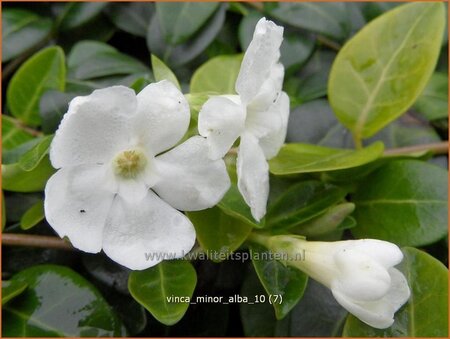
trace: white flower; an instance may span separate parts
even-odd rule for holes
[[[210,148],[209,156],[214,160],[223,157],[239,136],[240,140],[237,162],[238,188],[247,204],[251,207],[251,211],[254,218],[259,221],[266,214],[266,207],[269,190],[269,177],[267,160],[275,156],[284,142],[286,133],[289,111],[289,97],[281,91],[284,74],[284,69],[279,60],[280,54],[279,50],[283,37],[283,28],[276,25],[272,22],[262,18],[256,26],[253,38],[244,56],[235,87],[238,95],[215,96],[210,98],[204,105],[199,114],[198,128],[200,135],[206,137]]]
[[[191,249],[195,241],[195,230],[187,217],[177,210],[190,211],[208,208],[220,201],[229,186],[229,178],[222,160],[212,161],[206,155],[208,147],[204,138],[198,136],[189,139],[180,145],[163,154],[180,140],[187,130],[190,119],[189,106],[181,92],[167,80],[148,85],[136,96],[133,90],[122,86],[112,87],[94,91],[91,95],[73,99],[54,137],[50,151],[50,158],[53,166],[59,169],[49,180],[45,189],[45,214],[49,223],[61,237],[67,236],[75,248],[94,254],[102,249],[110,258],[129,268],[138,270],[150,267],[165,259],[171,259],[164,254],[180,257]]]
[[[293,236],[275,236],[262,241],[273,251],[280,252],[286,255],[283,259],[287,265],[295,266],[317,281],[331,289],[333,295],[339,304],[362,321],[373,327],[381,329],[390,327],[394,321],[394,314],[409,298],[410,292],[407,282],[403,274],[394,267],[402,261],[403,255],[400,249],[394,244],[385,241],[369,239],[331,242],[319,242],[309,241]]]

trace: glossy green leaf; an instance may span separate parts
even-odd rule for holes
[[[10,280],[6,281],[2,281],[2,305],[6,304],[9,301],[24,292],[27,287],[27,283],[22,281]]]
[[[43,41],[50,33],[52,26],[52,22],[50,18],[44,18],[39,16],[34,13],[22,9],[14,8],[4,8],[2,12],[2,62],[6,62],[22,54]]]
[[[271,252],[260,245],[252,244],[250,248],[253,266],[261,282],[269,296],[277,296],[275,300],[272,304],[274,308],[277,319],[283,319],[299,301],[303,295],[308,281],[308,276],[304,273],[290,266],[286,266],[280,262],[270,257]]]
[[[235,89],[235,84],[239,73],[243,55],[233,55],[231,56],[222,56],[216,57],[208,61],[196,70],[191,79],[190,88],[191,93],[210,92],[220,94],[236,94]]]
[[[355,207],[354,203],[349,203],[345,202],[331,207],[325,212],[319,216],[313,219],[299,225],[291,231],[297,234],[302,235],[310,239],[319,237],[334,231],[351,228],[355,226],[353,223],[354,219],[347,219],[350,214],[354,211]]]
[[[207,253],[212,255],[211,259],[215,261],[221,261],[226,259],[228,255],[240,247],[249,234],[252,228],[250,225],[223,213],[219,208],[215,207],[202,211],[194,212],[188,212],[187,215],[195,227],[197,239],[201,246]]]
[[[171,82],[179,89],[181,89],[180,85],[175,75],[169,67],[162,62],[159,58],[154,55],[151,55],[151,60],[152,68],[155,80],[156,81],[167,80]]]
[[[62,119],[63,115],[67,112],[70,101],[76,96],[76,93],[65,93],[60,91],[54,90],[50,90],[45,93],[41,98],[39,105],[39,109],[42,123],[42,131],[47,134],[51,134],[56,131]]]
[[[352,229],[352,233],[359,238],[375,238],[390,241],[400,245],[413,246],[420,246],[432,243],[442,238],[447,234],[448,186],[447,171],[434,165],[415,160],[399,160],[388,162],[367,177],[352,197],[352,202],[356,203],[355,216],[358,226]]]
[[[105,2],[87,2],[85,3],[66,3],[62,15],[59,28],[63,31],[71,30],[72,29],[77,28],[85,24],[99,15],[104,8],[109,4]]]
[[[289,24],[295,27],[301,28],[324,34],[333,38],[342,39],[348,34],[349,29],[348,14],[344,3],[338,3],[316,2],[312,3],[304,2],[281,2],[269,9],[269,14],[282,22]]]
[[[85,40],[76,44],[71,51],[68,57],[68,75],[73,78],[81,80],[91,79],[113,75],[120,75],[136,73],[148,73],[149,71],[147,67],[139,61],[125,54],[121,53],[113,47],[107,44],[101,42]]]
[[[258,228],[264,227],[265,223],[265,219],[263,219],[258,223],[253,217],[251,213],[250,207],[246,204],[236,184],[232,183],[229,189],[221,201],[217,205],[224,213],[229,215],[251,226]]]
[[[21,168],[26,171],[30,171],[36,168],[43,159],[48,153],[53,138],[53,134],[49,136],[46,136],[41,139],[38,144],[37,144],[31,149],[24,154],[20,159],[18,163]]]
[[[339,202],[345,197],[346,191],[334,185],[322,183],[318,181],[309,180],[297,183],[291,187],[285,192],[275,201],[270,206],[266,216],[266,223],[267,227],[283,228],[284,229],[293,227],[305,222],[323,213],[331,206]]]
[[[183,260],[173,260],[171,261],[164,261],[155,266],[143,271],[133,271],[130,275],[128,284],[131,295],[154,316],[157,320],[166,325],[172,325],[176,323],[183,317],[189,306],[189,301],[183,300],[182,302],[169,299],[172,297],[187,298],[192,297],[197,281],[197,276],[195,270],[190,262]]]
[[[32,171],[26,171],[17,163],[5,165],[2,165],[2,187],[4,190],[18,192],[37,192],[43,190],[47,181],[55,171],[50,162],[47,154]]]
[[[428,254],[415,248],[407,248],[403,248],[404,258],[398,269],[404,273],[410,287],[411,292],[411,296],[408,301],[395,315],[395,320],[393,325],[387,329],[383,330],[375,329],[363,323],[353,316],[348,317],[344,327],[343,336],[348,337],[438,337],[448,337],[448,270],[443,264]]]
[[[40,51],[34,55],[23,64],[14,75],[9,84],[7,91],[7,100],[8,106],[13,116],[25,123],[34,126],[39,125],[41,120],[39,114],[39,100],[45,91],[52,89],[64,90],[66,69],[65,68],[65,60],[64,53],[60,47],[49,47]]]
[[[44,213],[44,204],[43,200],[40,200],[24,213],[20,221],[20,225],[22,229],[27,230],[33,227],[43,220],[45,216]]]
[[[211,2],[204,2],[200,3],[190,2],[160,2],[156,4],[156,11],[161,27],[161,31],[166,42],[170,44],[178,44],[186,42],[192,35],[196,33],[214,12],[218,7],[219,3]]]
[[[340,50],[331,70],[328,89],[328,96],[331,104],[339,120],[353,132],[356,140],[369,137],[405,112],[414,102],[426,85],[435,67],[440,50],[441,40],[445,24],[444,5],[438,2],[428,3],[417,2],[400,6],[384,14],[371,22],[357,34]]]
[[[14,148],[28,141],[33,139],[33,136],[25,129],[17,123],[17,121],[10,117],[2,114],[2,147],[3,151]]]
[[[109,3],[106,13],[111,21],[120,29],[131,34],[141,37],[145,37],[148,25],[149,25],[151,17],[154,12],[154,6],[152,3],[142,2],[127,2],[122,3],[118,2],[119,3]]]
[[[278,175],[285,175],[303,173],[330,171],[355,167],[372,162],[381,156],[384,148],[382,142],[377,142],[367,147],[356,151],[350,150],[329,148],[325,147],[306,144],[285,144],[276,157],[269,161],[270,169],[271,173]]]
[[[429,120],[444,118],[448,118],[448,75],[440,72],[435,72],[432,76],[429,82],[423,92],[414,105],[414,109],[418,111],[420,115]]]
[[[25,283],[29,286],[22,294],[3,307],[3,336],[10,337],[72,337],[121,336],[125,335],[125,329],[99,292],[89,282],[72,270],[63,266],[49,265],[39,265],[24,270],[13,276],[12,280]]]
[[[213,41],[219,33],[224,24],[227,4],[223,3],[215,13],[210,17],[201,30],[184,43],[175,45],[168,44],[164,39],[159,23],[158,16],[153,16],[147,32],[147,45],[152,54],[158,55],[162,60],[171,67],[179,67],[191,61],[203,52]]]

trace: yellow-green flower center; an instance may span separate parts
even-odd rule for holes
[[[132,179],[137,177],[145,168],[147,164],[147,158],[143,152],[137,149],[133,149],[131,150],[127,150],[120,153],[114,158],[113,162],[113,166],[115,174],[123,178],[128,179]]]

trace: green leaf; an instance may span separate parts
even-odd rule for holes
[[[198,3],[186,2],[160,2],[155,4],[158,17],[161,27],[161,31],[166,42],[170,44],[178,44],[186,42],[189,38],[199,30],[218,7],[219,3],[215,2]]]
[[[355,140],[370,137],[390,122],[405,112],[415,101],[426,85],[435,67],[440,51],[440,44],[445,24],[444,7],[443,3],[422,3],[418,2],[400,6],[382,15],[368,24],[341,49],[333,64],[330,75],[328,89],[329,100],[339,120],[354,133]]]
[[[65,80],[65,59],[63,50],[59,47],[49,47],[38,52],[25,62],[12,77],[7,90],[7,100],[8,106],[13,116],[25,123],[34,126],[39,125],[41,120],[39,114],[39,101],[44,92],[51,89],[64,90]]]
[[[270,8],[268,11],[270,15],[282,22],[289,24],[295,27],[301,28],[324,34],[333,38],[342,39],[346,37],[349,29],[348,14],[344,3],[328,3],[316,2],[312,3],[302,2],[280,2],[274,8]]]
[[[68,57],[69,77],[81,80],[91,79],[113,75],[118,75],[138,73],[148,73],[149,71],[147,67],[139,61],[125,54],[121,53],[113,47],[107,44],[101,42],[85,40],[77,43],[73,48]]]
[[[121,336],[125,335],[125,329],[99,292],[85,279],[67,267],[52,265],[38,265],[24,270],[15,275],[11,280],[27,284],[27,289],[18,297],[3,307],[3,335],[7,337],[74,337]]]
[[[343,199],[347,192],[340,188],[331,184],[327,184],[317,181],[310,180],[297,183],[291,187],[285,192],[275,201],[270,206],[266,216],[266,227],[273,227],[287,229],[296,226],[325,212],[331,206],[337,203]]]
[[[22,9],[10,8],[4,8],[2,12],[2,62],[6,62],[22,54],[43,41],[49,34],[52,27],[52,23],[51,19],[41,17],[31,12]]]
[[[308,279],[307,275],[297,269],[284,265],[280,262],[269,256],[273,255],[270,251],[261,246],[253,243],[250,248],[253,265],[258,276],[268,295],[278,299],[272,299],[272,304],[275,310],[276,318],[281,319],[285,317],[299,301],[302,297],[306,287]]]
[[[220,94],[236,94],[235,89],[235,84],[239,73],[243,55],[223,56],[215,57],[204,64],[195,71],[191,79],[190,88],[191,93],[210,92]]]
[[[20,221],[20,225],[23,230],[27,230],[33,227],[43,220],[45,216],[44,213],[44,204],[43,200],[39,200],[38,202],[34,204],[31,208],[28,209],[22,217]]]
[[[24,143],[33,139],[33,136],[21,126],[17,122],[16,120],[6,115],[2,114],[2,147],[3,151],[6,150],[12,149]]]
[[[104,8],[108,5],[108,3],[102,2],[93,2],[91,3],[67,3],[63,11],[62,16],[59,27],[63,31],[65,31],[80,27],[81,26],[92,20],[99,15]]]
[[[383,330],[375,329],[361,322],[355,317],[351,315],[347,318],[344,328],[343,337],[411,337],[448,337],[448,270],[443,264],[428,254],[415,248],[407,248],[403,248],[404,258],[398,269],[404,273],[410,287],[411,295],[406,305],[401,308],[395,315],[395,320],[393,325],[387,329]]]
[[[54,90],[49,90],[42,96],[39,105],[39,109],[42,122],[42,131],[46,134],[50,134],[54,133],[57,129],[62,119],[63,115],[67,112],[69,104],[72,99],[78,95],[75,93],[65,93],[60,91]]]
[[[43,159],[48,153],[53,138],[53,134],[42,138],[38,144],[37,144],[31,149],[24,154],[20,159],[18,163],[21,168],[26,171],[31,171],[36,168]]]
[[[448,75],[444,73],[435,72],[421,95],[414,104],[414,109],[418,111],[420,115],[428,120],[433,120],[448,117]]]
[[[329,171],[344,169],[355,167],[372,162],[381,156],[384,148],[382,142],[377,142],[367,147],[356,151],[350,150],[330,148],[306,144],[285,144],[281,149],[277,156],[269,161],[270,169],[271,173],[278,175],[283,175]]]
[[[176,323],[183,317],[189,306],[189,301],[184,300],[182,301],[171,300],[170,297],[191,298],[197,282],[197,276],[195,270],[190,262],[183,260],[173,260],[171,261],[164,261],[155,266],[143,271],[133,271],[130,275],[128,284],[131,295],[154,316],[157,320],[166,325],[172,325]]]
[[[335,231],[351,228],[355,226],[354,219],[348,216],[355,210],[355,204],[346,202],[331,207],[325,212],[319,216],[313,219],[299,225],[291,231],[297,234],[307,237],[308,239],[320,237]]]
[[[180,84],[179,83],[175,75],[169,67],[162,62],[159,58],[152,54],[151,56],[151,60],[152,68],[155,80],[156,81],[167,80],[173,83],[177,88],[181,90]]]
[[[447,171],[439,167],[423,162],[415,160],[398,160],[388,162],[367,177],[352,197],[352,201],[356,204],[355,217],[359,226],[352,229],[352,233],[359,238],[373,238],[385,240],[401,245],[412,246],[420,246],[432,243],[444,237],[447,233],[447,207],[448,203],[447,180]]]
[[[260,228],[264,227],[265,223],[265,219],[262,219],[259,223],[255,221],[251,213],[250,207],[246,204],[236,184],[232,183],[229,189],[221,201],[217,205],[224,213],[233,217],[253,227]]]
[[[149,25],[151,17],[154,12],[154,6],[152,3],[134,2],[128,2],[126,3],[109,3],[106,13],[115,26],[130,34],[145,38],[148,25]]]
[[[4,190],[18,192],[37,192],[43,190],[47,181],[55,171],[50,162],[47,154],[38,165],[32,171],[26,171],[17,163],[5,165],[2,165],[2,187]]]
[[[147,31],[147,45],[152,54],[154,54],[161,58],[165,63],[172,67],[179,67],[191,61],[203,52],[213,41],[219,33],[225,22],[225,16],[227,5],[225,3],[220,5],[219,9],[209,18],[202,29],[189,40],[184,43],[175,45],[169,44],[165,41],[162,34],[158,16],[154,15],[152,19]]]
[[[4,194],[2,189],[1,194],[1,230],[3,231],[6,225],[6,220],[7,220],[6,216],[5,199]]]
[[[226,259],[228,255],[238,249],[246,239],[252,228],[250,225],[223,213],[219,208],[214,207],[203,211],[193,212],[188,212],[187,215],[195,227],[197,239],[201,246],[207,253],[212,255],[211,259],[218,262]]]
[[[22,281],[10,280],[8,281],[2,281],[2,305],[6,304],[9,301],[24,292],[28,285],[24,282]]]

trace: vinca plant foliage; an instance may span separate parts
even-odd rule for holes
[[[438,2],[394,3],[319,3],[297,2],[281,3],[99,2],[69,3],[2,3],[2,69],[4,94],[2,124],[2,335],[8,337],[98,337],[204,336],[385,337],[448,337],[448,194],[447,187],[448,85],[446,4]]]

